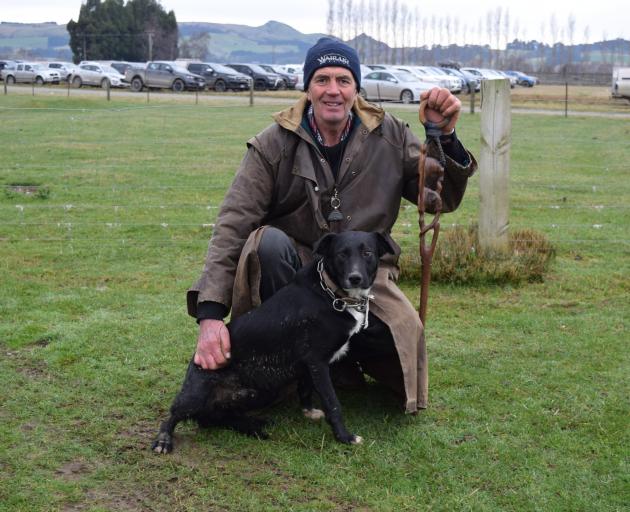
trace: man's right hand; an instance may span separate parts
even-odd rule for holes
[[[194,357],[194,363],[203,368],[209,370],[215,370],[228,364],[230,357],[230,338],[229,333],[223,321],[219,320],[205,319],[199,322],[200,329],[196,351]]]

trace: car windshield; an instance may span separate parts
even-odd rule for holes
[[[115,69],[110,66],[102,66],[103,72],[110,74],[119,74],[119,72]]]
[[[37,70],[42,70],[47,69],[46,67],[41,64],[33,64],[32,67],[32,69]]]
[[[268,73],[265,69],[258,65],[249,65],[249,66],[252,70],[256,72],[265,74]]]
[[[234,74],[236,71],[232,68],[230,68],[221,64],[209,63],[209,64],[213,69],[215,71],[221,73]]]

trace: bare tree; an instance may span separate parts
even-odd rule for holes
[[[573,62],[573,49],[575,30],[575,24],[576,22],[575,17],[572,12],[568,17],[567,24],[567,34],[569,46],[568,49],[569,54],[568,55],[568,62],[570,66]]]
[[[407,34],[408,20],[408,9],[406,3],[403,3],[400,7],[400,17],[401,15],[400,26],[401,30],[400,31],[401,36],[400,41],[400,64],[405,64],[405,51]]]
[[[391,40],[392,42],[390,63],[395,64],[397,63],[397,57],[396,55],[398,43],[398,21],[399,7],[398,0],[392,0],[391,17]]]
[[[335,17],[335,11],[336,13],[335,4],[335,0],[328,0],[327,22],[326,31],[327,29],[327,34],[333,36],[335,33],[335,23],[334,25]]]

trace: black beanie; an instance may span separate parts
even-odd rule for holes
[[[308,50],[305,61],[303,70],[304,82],[304,90],[307,90],[311,79],[315,71],[323,67],[344,67],[351,71],[356,83],[357,91],[360,89],[361,73],[359,58],[356,50],[341,41],[328,37],[323,37],[318,40],[316,44]]]

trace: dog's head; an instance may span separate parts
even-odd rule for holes
[[[330,233],[321,238],[316,244],[314,250],[315,255],[323,258],[324,268],[331,279],[351,296],[366,297],[375,279],[380,257],[387,253],[394,254],[394,250],[389,241],[379,233],[371,233],[359,231],[346,231],[339,233]]]

